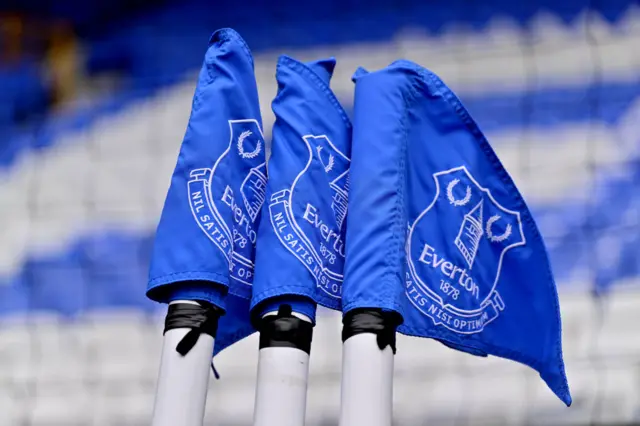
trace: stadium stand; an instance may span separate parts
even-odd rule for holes
[[[41,63],[0,69],[0,262],[0,425],[141,425],[149,422],[158,364],[163,308],[145,300],[146,275],[153,235],[188,118],[197,70],[210,33],[219,26],[234,26],[253,48],[266,136],[274,119],[268,105],[275,94],[275,61],[281,52],[303,60],[335,55],[339,62],[332,87],[347,110],[352,104],[351,73],[360,65],[376,70],[403,56],[434,70],[454,88],[479,123],[532,208],[547,243],[560,290],[566,362],[575,405],[563,409],[532,371],[512,362],[492,358],[479,359],[452,351],[437,343],[401,337],[396,362],[394,409],[396,425],[485,424],[489,425],[640,424],[640,24],[640,6],[634,1],[470,1],[396,2],[324,1],[296,7],[294,0],[216,5],[215,11],[204,1],[172,2],[146,10],[136,1],[137,13],[115,22],[112,18],[126,2],[97,2],[94,8],[57,10],[77,25],[82,54],[78,59],[88,84],[108,74],[118,83],[64,110],[51,112],[48,102],[50,91]],[[257,358],[256,335],[222,353],[216,365],[223,379],[211,383],[207,410],[207,425],[250,425]],[[308,425],[337,424],[340,368],[340,318],[325,310],[314,335],[309,394]],[[74,89],[81,98],[88,87]],[[32,115],[49,111],[43,120]],[[36,9],[38,0],[24,2]]]

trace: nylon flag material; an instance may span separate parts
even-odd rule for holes
[[[388,309],[400,313],[404,321],[397,331],[404,334],[437,339],[450,347],[479,356],[494,355],[523,363],[537,370],[554,393],[568,406],[571,402],[562,353],[559,302],[545,246],[534,221],[521,195],[480,130],[457,97],[435,74],[409,61],[397,61],[381,71],[369,73],[361,68],[354,76],[355,89],[353,148],[350,172],[352,184],[349,196],[343,313],[361,307]]]
[[[251,53],[241,36],[229,28],[217,31],[212,35],[198,79],[189,120],[157,230],[150,270],[147,296],[154,300],[165,303],[175,300],[204,300],[226,310],[220,321],[215,342],[215,353],[253,332],[249,318],[249,308],[254,272],[255,245],[267,179],[265,149],[257,90]]]
[[[283,55],[278,62],[276,75],[279,89],[272,106],[276,119],[273,132],[266,200],[263,209],[263,220],[259,229],[252,308],[254,319],[270,311],[276,311],[281,303],[292,304],[292,310],[305,315],[315,322],[316,303],[335,309],[340,309],[345,249],[344,242],[349,184],[351,125],[348,117],[329,87],[336,61],[332,58],[305,64]]]

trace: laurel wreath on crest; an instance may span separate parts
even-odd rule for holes
[[[320,160],[324,167],[325,172],[327,173],[332,170],[335,164],[335,159],[333,155],[329,153],[328,163],[325,165],[320,154],[323,148],[319,145],[317,148],[318,158],[319,156]]]
[[[464,198],[460,199],[455,199],[453,194],[453,190],[460,181],[459,179],[454,179],[447,185],[447,197],[450,203],[456,206],[464,206],[470,201],[471,197],[471,190],[470,186],[466,186],[466,193]]]
[[[256,144],[256,148],[252,151],[247,153],[244,149],[244,140],[248,137],[252,135],[251,131],[247,130],[247,131],[242,132],[238,138],[237,147],[238,147],[238,151],[242,158],[252,159],[256,157],[260,153],[261,149],[261,142],[259,138]]]
[[[507,239],[511,235],[512,231],[511,224],[507,224],[504,231],[502,235],[495,236],[492,231],[492,225],[500,219],[500,215],[494,215],[487,220],[486,225],[486,234],[490,241],[495,242],[501,242]]]

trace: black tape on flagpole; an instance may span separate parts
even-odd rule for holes
[[[219,318],[223,314],[220,309],[210,304],[203,302],[199,305],[180,303],[169,305],[167,314],[165,320],[165,326],[163,334],[172,329],[185,328],[191,329],[178,344],[176,348],[177,352],[184,356],[195,346],[200,334],[207,334],[215,338],[217,331]]]
[[[343,343],[352,336],[365,333],[371,333],[377,335],[377,343],[380,350],[390,346],[394,354],[396,353],[396,329],[401,324],[402,320],[398,313],[374,308],[359,308],[349,312],[344,316],[343,321],[342,339]]]
[[[283,304],[279,308],[277,315],[270,315],[261,319],[258,327],[260,334],[259,345],[259,349],[274,347],[286,347],[299,349],[310,355],[311,344],[313,331],[313,325],[309,322],[294,316],[290,305]]]

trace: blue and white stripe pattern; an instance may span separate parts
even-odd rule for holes
[[[640,87],[640,59],[635,52],[640,41],[639,8],[631,8],[616,24],[589,18],[589,38],[585,31],[586,15],[567,25],[552,15],[541,12],[530,21],[527,30],[506,18],[496,18],[481,30],[446,27],[436,36],[410,30],[398,33],[392,41],[366,43],[346,41],[340,45],[289,51],[302,60],[335,54],[338,61],[332,87],[347,109],[351,105],[353,87],[349,77],[357,65],[377,70],[401,56],[432,68],[453,87],[479,123],[532,208],[546,239],[561,288],[607,287],[620,280],[637,277],[640,238],[639,207]],[[72,316],[87,310],[129,306],[146,311],[156,308],[143,297],[151,242],[187,118],[194,79],[182,83],[160,89],[143,97],[125,95],[67,117],[55,119],[38,132],[7,136],[0,150],[0,280],[0,315],[44,310]],[[276,90],[273,74],[277,55],[268,52],[256,55],[256,69],[267,138],[273,118],[268,105]]]

